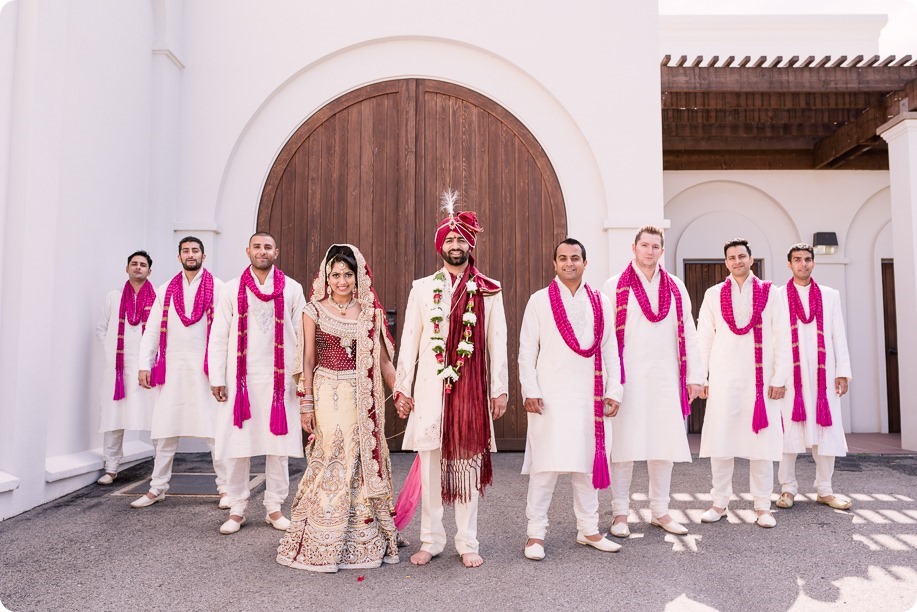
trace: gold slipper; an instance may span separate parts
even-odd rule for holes
[[[778,508],[787,509],[792,508],[794,504],[794,494],[787,492],[782,492],[779,497],[775,504]]]
[[[820,504],[826,505],[834,509],[845,510],[849,509],[852,505],[852,501],[846,498],[835,495],[827,497],[817,496],[816,501]]]

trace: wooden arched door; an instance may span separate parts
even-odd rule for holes
[[[431,274],[443,263],[433,247],[434,230],[440,218],[438,196],[448,186],[461,192],[460,209],[476,210],[484,228],[474,252],[480,271],[503,282],[509,334],[510,402],[507,415],[496,423],[497,445],[502,450],[523,450],[527,425],[519,391],[517,361],[519,329],[529,295],[547,284],[554,273],[550,262],[554,245],[566,236],[565,208],[560,186],[550,161],[534,137],[514,116],[493,101],[461,86],[431,80],[407,79],[369,85],[338,98],[309,118],[286,143],[271,169],[262,194],[257,226],[278,236],[281,267],[308,288],[327,246],[338,241],[356,244],[367,257],[381,301],[395,313],[397,341],[412,280]],[[392,450],[398,450],[405,423],[396,417],[390,401],[387,410],[387,432]]]

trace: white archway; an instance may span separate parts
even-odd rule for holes
[[[279,151],[299,126],[330,101],[352,90],[371,83],[400,78],[432,78],[462,85],[492,99],[514,114],[537,138],[553,164],[567,202],[575,202],[578,215],[568,215],[568,231],[590,245],[604,245],[602,222],[606,214],[603,180],[588,141],[569,113],[544,85],[512,63],[485,50],[449,40],[412,37],[369,41],[337,52],[307,66],[292,76],[267,97],[240,133],[225,166],[217,201],[213,203],[213,218],[221,233],[218,240],[221,244],[218,271],[229,277],[245,264],[242,247],[254,227],[261,193],[266,177]],[[605,253],[599,253],[596,260],[605,259]]]

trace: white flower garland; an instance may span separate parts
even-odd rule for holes
[[[471,327],[477,323],[477,315],[473,312],[474,296],[478,289],[477,284],[472,280],[466,281],[465,288],[468,295],[467,307],[462,316],[462,322],[465,327],[463,334],[464,339],[459,342],[456,348],[457,357],[453,366],[446,362],[446,341],[441,332],[441,324],[447,315],[440,304],[445,287],[446,277],[444,272],[441,270],[434,275],[433,292],[434,305],[430,311],[430,320],[433,324],[432,349],[437,362],[437,376],[445,382],[446,393],[451,393],[452,388],[460,376],[460,370],[467,358],[471,356],[474,350],[474,345],[471,339]]]

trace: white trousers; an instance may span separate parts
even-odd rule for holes
[[[824,456],[819,454],[817,445],[811,449],[816,468],[814,486],[818,496],[825,497],[833,495],[832,483],[835,461],[835,456]],[[781,485],[781,492],[787,492],[794,495],[798,495],[798,485],[795,472],[797,454],[788,454],[784,453],[779,463],[778,470],[778,479]]]
[[[530,474],[528,491],[526,513],[528,519],[527,536],[534,539],[545,539],[548,525],[548,513],[557,479],[561,472],[539,472]],[[598,494],[592,483],[592,473],[570,473],[573,492],[573,505],[578,531],[587,536],[598,534],[599,505]]]
[[[123,456],[123,439],[125,430],[121,429],[119,430],[107,431],[103,433],[103,460],[106,473],[117,473]]]
[[[287,456],[265,455],[265,464],[266,486],[263,503],[268,514],[281,510],[281,506],[286,499],[289,493],[290,482]],[[250,457],[224,459],[227,482],[227,491],[229,499],[231,515],[244,516],[250,494],[249,483],[251,477],[250,464]]]
[[[155,450],[155,457],[149,491],[157,495],[168,491],[173,467],[174,459],[180,439],[179,437],[169,437],[154,440]],[[216,477],[217,490],[221,493],[227,492],[225,461],[214,459],[214,438],[207,438],[206,440],[211,453],[212,462]]]
[[[441,553],[445,548],[447,538],[443,523],[444,510],[441,493],[441,448],[429,451],[419,451],[422,487],[421,500],[421,549],[435,556]],[[456,502],[454,505],[457,531],[454,540],[455,547],[459,554],[479,553],[479,543],[477,539],[477,515],[479,492],[474,490],[468,503]]]
[[[663,460],[648,460],[647,465],[649,479],[648,492],[652,517],[658,518],[668,514],[669,508],[671,478],[674,462]],[[634,462],[612,462],[611,469],[613,503],[612,501],[613,516],[629,515],[630,509],[630,490]]]
[[[749,460],[749,472],[750,492],[754,500],[754,510],[770,510],[770,497],[773,491],[774,482],[773,461],[769,460]],[[734,468],[734,458],[710,458],[713,487],[711,491],[713,506],[720,508],[726,508],[733,493],[732,484],[732,479]]]

